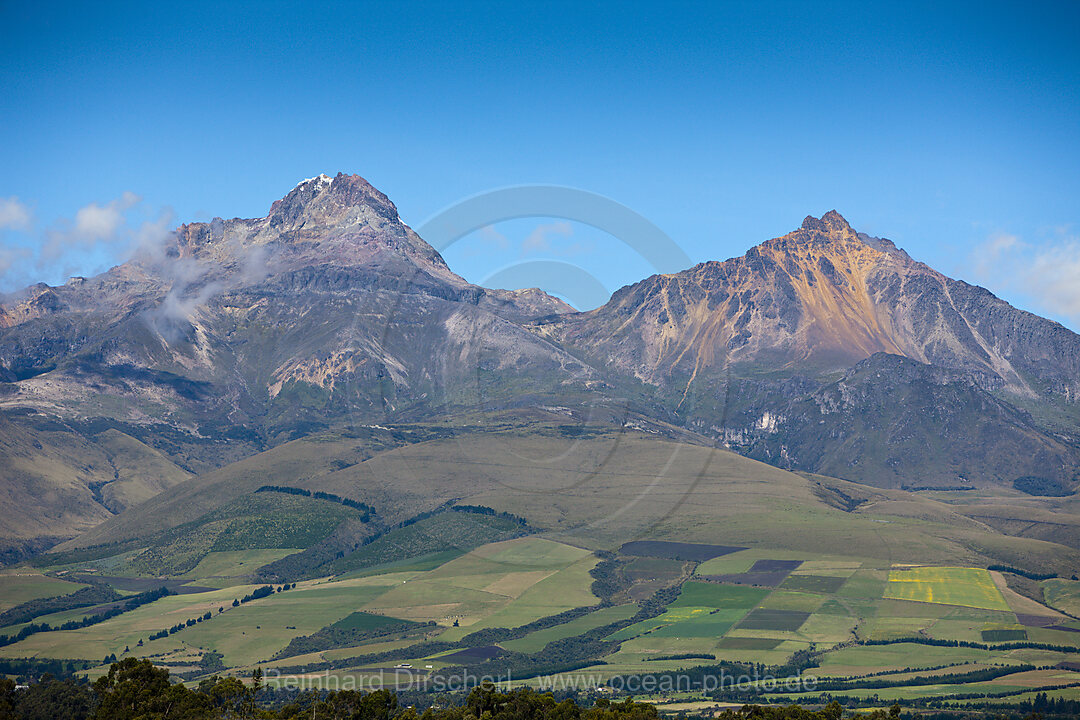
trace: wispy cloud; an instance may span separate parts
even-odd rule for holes
[[[1030,298],[1040,310],[1080,323],[1080,238],[1061,229],[1053,241],[1037,244],[1026,242],[1014,235],[996,234],[976,249],[971,258],[972,269],[978,281],[994,289],[1020,293]]]
[[[33,215],[28,206],[16,197],[0,198],[0,231],[13,232],[18,239],[6,238],[0,244],[0,290],[16,290],[35,281],[59,282],[70,275],[95,273],[129,258],[141,246],[152,244],[149,238],[153,237],[157,243],[173,224],[173,214],[167,207],[159,211],[157,217],[152,217],[139,196],[132,192],[124,192],[121,196],[105,203],[91,203],[77,209],[73,216],[59,218],[45,227],[35,227]]]
[[[141,198],[134,193],[126,192],[118,198],[103,205],[92,203],[78,209],[73,220],[62,219],[46,232],[39,256],[39,268],[44,269],[57,262],[69,266],[73,255],[84,255],[101,250],[115,254],[128,255],[132,247],[133,233],[124,214],[141,203]]]
[[[525,255],[534,252],[549,252],[553,249],[549,238],[553,236],[570,237],[573,233],[572,224],[566,221],[559,222],[537,225],[535,229],[526,237],[521,246],[521,254]]]
[[[5,198],[0,198],[0,230],[25,230],[30,227],[32,220],[32,213],[29,208],[16,197],[12,196]]]

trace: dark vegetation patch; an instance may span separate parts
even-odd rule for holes
[[[675,560],[702,562],[746,549],[742,547],[663,541],[632,541],[621,546],[619,552],[625,555],[664,558]]]
[[[747,572],[742,573],[696,576],[703,580],[709,582],[760,587],[779,587],[788,576],[787,572]]]
[[[773,650],[783,641],[778,639],[745,637],[724,637],[718,642],[717,647],[721,649],[736,650]]]
[[[1040,615],[1032,615],[1016,613],[1017,622],[1027,627],[1050,628],[1057,624],[1059,618]]]
[[[452,662],[466,664],[472,664],[486,662],[500,657],[506,653],[502,648],[493,645],[472,648],[468,648],[446,655],[435,658],[442,662]]]
[[[868,497],[855,497],[835,487],[825,485],[816,481],[812,490],[817,497],[827,504],[835,508],[849,513],[853,512],[868,501]]]
[[[1016,575],[1033,580],[1040,581],[1060,577],[1055,573],[1043,573],[1015,568],[1015,567],[1004,565],[990,565],[986,568],[991,571],[996,571]]]
[[[491,517],[497,517],[514,523],[523,527],[527,525],[526,518],[504,511],[497,511],[490,507],[477,505],[455,505],[450,507],[450,511],[476,514]]]
[[[796,632],[810,616],[809,612],[760,608],[752,611],[739,623],[738,628],[745,629],[783,631]]]
[[[680,654],[658,655],[644,658],[645,661],[657,661],[674,660],[693,659],[716,660],[715,655],[710,654],[688,653],[678,653]]]
[[[1071,490],[1060,480],[1034,476],[1025,476],[1014,479],[1013,484],[1014,488],[1029,495],[1049,497],[1065,497],[1073,494]]]
[[[593,593],[602,599],[604,605],[619,604],[627,601],[640,602],[647,599],[660,590],[677,585],[682,577],[688,573],[687,561],[653,557],[624,557],[608,551],[598,551],[597,555],[603,559],[589,572],[594,579],[591,589]]]
[[[776,572],[783,571],[789,573],[798,568],[803,561],[795,560],[762,559],[755,562],[749,572]]]
[[[100,662],[81,659],[48,659],[28,658],[8,659],[0,659],[0,676],[23,676],[31,678],[40,677],[46,673],[58,678],[70,678],[76,673],[96,666]]]
[[[47,550],[67,538],[57,536],[41,536],[30,539],[0,539],[0,566],[7,566],[19,563]]]
[[[789,575],[780,586],[785,589],[826,594],[832,594],[838,591],[848,579],[844,577],[817,575]]]
[[[121,595],[112,589],[101,585],[97,585],[79,589],[73,593],[57,597],[36,599],[28,601],[0,613],[0,627],[14,625],[30,621],[37,617],[59,612],[106,603],[121,599]]]

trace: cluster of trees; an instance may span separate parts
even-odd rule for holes
[[[843,714],[843,708],[837,701],[832,701],[818,711],[810,711],[796,705],[778,707],[746,706],[738,710],[729,709],[713,715],[714,720],[747,720],[751,718],[755,720],[840,720]],[[859,715],[860,720],[888,720],[901,717],[901,707],[895,703],[889,710],[877,709],[867,713]]]
[[[386,690],[288,693],[263,686],[261,670],[256,669],[249,684],[234,678],[215,677],[202,681],[195,690],[170,681],[168,670],[155,667],[149,660],[129,658],[112,665],[108,673],[91,684],[84,680],[60,679],[47,675],[26,689],[17,689],[11,679],[0,679],[0,718],[67,720],[224,720],[228,718],[262,718],[266,720],[288,720],[346,718],[353,720],[659,720],[656,707],[628,699],[618,701],[602,698],[589,705],[568,697],[560,701],[555,696],[522,687],[505,693],[488,684],[473,689],[467,696],[439,696],[441,706],[418,711],[412,706],[404,707],[396,694]],[[709,713],[715,720],[840,720],[844,712],[843,698],[824,696],[819,699],[820,709],[812,710],[795,705],[777,706],[745,705],[739,709],[714,710]],[[1080,700],[1051,698],[1044,692],[1011,706],[993,706],[998,714],[1018,711],[1030,718],[1072,718],[1080,716]],[[913,715],[894,703],[888,710],[880,709],[858,716],[867,720],[890,720],[901,717],[940,720],[968,717],[975,706],[935,713]],[[221,657],[209,654],[208,667]],[[875,699],[858,701],[860,707]],[[416,698],[418,705],[430,697]]]
[[[450,508],[454,511],[497,517],[510,521],[523,527],[527,525],[527,521],[524,517],[504,511],[497,511],[490,507],[478,505],[469,505],[456,505]]]
[[[53,720],[153,720],[164,718],[183,720],[216,720],[228,718],[257,718],[287,720],[346,718],[353,720],[574,720],[658,720],[654,706],[626,700],[622,702],[599,701],[592,707],[584,707],[569,699],[558,703],[553,696],[523,688],[502,694],[489,684],[472,690],[461,705],[423,711],[421,715],[412,707],[400,707],[397,695],[385,689],[367,693],[349,690],[325,693],[305,692],[274,708],[264,708],[264,700],[276,697],[263,688],[261,670],[256,670],[249,685],[237,679],[217,677],[201,682],[196,690],[170,682],[168,670],[155,667],[150,661],[130,658],[113,665],[107,674],[91,684],[48,678],[28,689],[16,690],[13,681],[0,679],[0,718],[49,718]]]
[[[36,633],[60,630],[72,630],[84,628],[107,620],[174,593],[165,587],[161,588],[141,593],[132,597],[125,602],[109,609],[77,620],[71,620],[57,626],[52,626],[48,623],[32,623],[23,627],[18,633],[8,636],[0,636],[0,647],[16,643]]]
[[[365,503],[334,494],[321,491],[311,491],[306,489],[287,486],[263,485],[254,492],[275,492],[324,500],[336,503],[359,510],[362,514],[361,522],[369,522],[371,514],[375,514],[375,509]]]
[[[212,613],[208,611],[203,615],[195,618],[191,618],[183,622],[178,623],[167,630],[160,631],[150,636],[150,640],[155,640],[173,634],[203,621],[211,619]]]
[[[1036,476],[1022,476],[1013,481],[1014,488],[1029,495],[1052,497],[1067,497],[1073,493],[1062,481]]]
[[[1028,578],[1033,580],[1040,581],[1060,577],[1055,573],[1041,573],[1019,569],[1011,566],[995,564],[988,566],[988,570],[1008,573]]]
[[[245,603],[273,595],[275,591],[272,585],[266,585],[255,589],[249,594],[240,599],[240,603]],[[284,590],[285,586],[284,585],[277,591],[280,592]]]
[[[22,682],[47,675],[59,678],[67,678],[94,665],[94,663],[84,660],[23,658],[13,659],[0,659],[0,675],[15,676],[18,682]]]
[[[591,586],[592,593],[602,599],[605,605],[610,605],[614,595],[627,587],[628,583],[621,571],[621,564],[617,556],[609,551],[598,551],[597,553],[601,558],[600,562],[590,571],[590,575],[594,580]]]
[[[715,655],[711,654],[693,653],[676,653],[678,654],[656,655],[647,657],[643,660],[650,661],[678,660],[689,659],[693,659],[716,660]]]

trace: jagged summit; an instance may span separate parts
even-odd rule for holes
[[[809,214],[803,221],[801,227],[802,230],[810,231],[828,234],[832,233],[845,234],[854,232],[851,226],[841,214],[835,210],[830,210],[819,219]]]
[[[813,374],[845,368],[880,351],[936,365],[992,376],[1010,390],[1027,396],[1033,392],[1028,377],[1038,374],[1047,382],[1067,384],[1069,394],[1078,392],[1079,363],[1050,371],[1020,339],[1035,334],[1057,344],[1059,333],[1053,324],[1017,310],[984,290],[956,281],[912,259],[890,241],[859,233],[834,209],[818,218],[809,215],[798,229],[750,248],[743,256],[720,262],[707,262],[676,274],[654,276],[617,291],[606,305],[588,314],[566,317],[548,331],[567,342],[584,348],[605,347],[605,359],[649,383],[676,383],[686,388],[730,366],[783,368],[786,372]]]

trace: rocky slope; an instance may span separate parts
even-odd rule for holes
[[[710,374],[723,367],[757,367],[803,374],[842,369],[877,352],[893,353],[926,363],[999,377],[1009,390],[1021,394],[1047,392],[1072,401],[1080,390],[1080,337],[1058,324],[1016,309],[982,289],[952,280],[911,258],[890,241],[857,233],[833,210],[819,219],[808,216],[799,229],[750,249],[744,256],[723,262],[706,262],[678,274],[653,276],[616,292],[609,303],[589,313],[569,316],[545,326],[546,333],[650,382],[663,384]]]
[[[596,366],[612,366],[657,388],[665,404],[688,425],[750,455],[777,464],[885,486],[958,486],[1005,482],[1025,473],[1059,479],[1075,487],[1080,461],[1080,336],[1053,322],[1014,308],[985,290],[949,278],[908,256],[890,241],[857,233],[835,210],[820,218],[808,217],[799,229],[750,249],[744,256],[723,262],[707,262],[676,274],[653,276],[616,292],[609,303],[589,313],[564,315],[534,324],[535,332],[573,349]]]
[[[340,175],[306,180],[273,205],[266,217],[183,225],[159,243],[147,245],[130,261],[95,278],[76,279],[61,287],[34,286],[0,309],[0,407],[30,438],[41,423],[60,422],[70,445],[95,444],[95,436],[111,427],[163,453],[186,472],[203,472],[334,423],[375,424],[390,415],[425,416],[484,405],[501,397],[582,385],[593,372],[563,350],[521,328],[520,322],[572,310],[539,290],[508,291],[480,289],[452,273],[440,256],[401,221],[392,202],[360,177]],[[68,536],[101,518],[107,507],[53,489],[81,484],[85,492],[96,481],[75,471],[28,493],[54,498],[50,536]],[[0,536],[38,534],[37,526],[22,529],[0,519]],[[4,483],[26,490],[28,479],[10,473]]]

